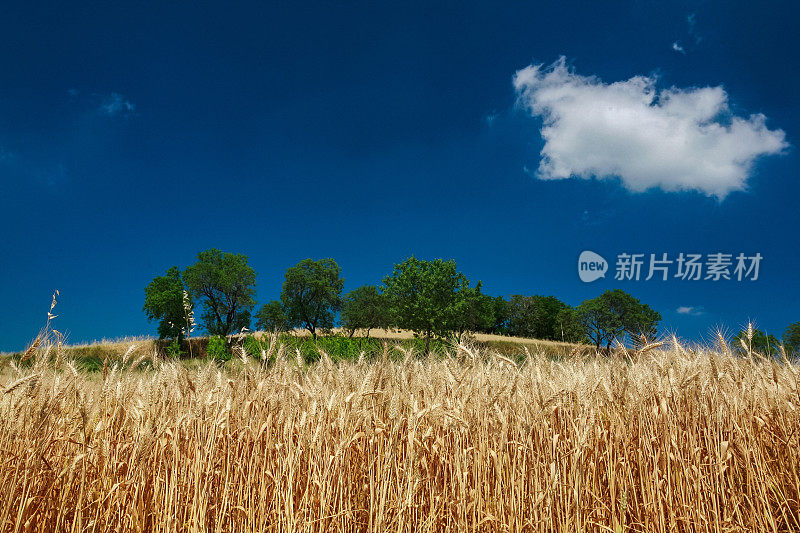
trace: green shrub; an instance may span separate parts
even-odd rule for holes
[[[357,360],[363,350],[366,357],[371,358],[383,350],[381,341],[373,338],[353,338],[337,335],[326,337],[317,337],[316,344],[312,338],[304,337],[296,337],[288,334],[281,336],[280,341],[285,347],[287,354],[294,355],[298,349],[302,355],[303,359],[306,363],[312,363],[318,361],[321,356],[320,351],[324,351],[333,360]]]
[[[317,342],[318,349],[325,351],[333,360],[357,360],[362,351],[367,357],[382,352],[382,345],[380,340],[369,338],[352,338],[340,336],[332,336],[318,339]]]
[[[75,360],[76,367],[80,370],[88,373],[97,372],[101,371],[103,367],[103,359],[94,355],[87,355]]]
[[[262,350],[265,351],[268,349],[268,344],[261,341],[252,335],[248,335],[242,343],[242,347],[249,356],[255,358],[260,358]]]
[[[267,361],[262,361],[262,357],[268,353],[270,348],[270,343],[266,340],[257,338],[252,335],[248,335],[243,341],[241,345],[242,349],[251,357],[257,361],[261,361],[271,366],[275,361],[277,349],[276,351],[275,348]]]
[[[206,350],[209,357],[217,361],[222,361],[222,362],[230,360],[232,355],[229,349],[225,338],[218,335],[210,336]]]
[[[410,339],[404,339],[398,342],[405,349],[413,348],[413,352],[418,355],[424,355],[426,350],[426,339],[421,336]],[[451,347],[451,344],[449,340],[441,338],[434,338],[430,340],[429,348],[432,353],[443,353]]]
[[[181,358],[184,352],[181,349],[181,345],[178,339],[176,338],[168,345],[165,350],[167,355],[172,358]]]

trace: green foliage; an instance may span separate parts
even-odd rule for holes
[[[183,352],[181,349],[181,343],[178,339],[174,339],[166,348],[166,352],[168,357],[175,358],[180,358],[183,356]]]
[[[395,322],[400,327],[424,336],[428,345],[432,337],[443,337],[464,327],[464,322],[460,314],[474,294],[469,292],[469,282],[466,276],[457,270],[455,261],[438,259],[431,261],[419,260],[413,256],[394,266],[393,274],[383,279]]]
[[[225,338],[218,335],[214,335],[209,338],[208,344],[206,350],[208,356],[214,360],[223,362],[231,359],[232,355],[229,349]]]
[[[191,311],[193,306],[191,300],[184,289],[184,284],[179,267],[173,266],[167,270],[166,275],[154,278],[145,289],[145,301],[143,309],[150,321],[159,320],[158,333],[160,338],[172,338],[181,341],[186,333],[191,330]]]
[[[494,313],[495,303],[492,297],[481,293],[481,284],[479,281],[477,285],[478,286],[464,289],[457,299],[453,327],[456,332],[460,335],[466,332],[484,332],[492,328],[495,322],[495,317]]]
[[[788,326],[785,331],[783,337],[783,343],[787,353],[794,354],[792,355],[800,356],[800,322],[796,322]]]
[[[780,342],[773,334],[767,334],[761,330],[757,329],[751,329],[752,337],[751,339],[747,329],[742,329],[734,338],[734,347],[742,353],[746,354],[751,352],[755,352],[768,357],[780,354]]]
[[[357,360],[361,353],[365,352],[365,357],[372,358],[383,351],[383,345],[380,340],[372,338],[354,338],[336,335],[314,339],[307,337],[298,337],[290,335],[283,335],[280,340],[285,346],[286,354],[295,354],[299,350],[305,363],[312,363],[320,360],[322,350],[334,361],[343,360]]]
[[[565,303],[553,296],[532,296],[512,295],[508,303],[507,312],[508,316],[507,323],[507,333],[513,336],[552,340],[562,340],[562,325],[558,315],[568,307]]]
[[[413,353],[419,356],[431,353],[443,353],[453,347],[452,339],[442,338],[443,337],[429,339],[424,337],[416,337],[409,339],[401,339],[395,343],[406,350],[412,349]],[[394,356],[402,359],[405,355],[393,349]]]
[[[254,269],[249,266],[247,256],[239,254],[224,253],[217,249],[211,249],[199,253],[197,263],[186,268],[183,277],[191,296],[203,303],[204,312],[201,318],[206,329],[210,334],[226,336],[250,325],[251,312],[255,302],[253,298],[255,293],[256,275]]]
[[[265,362],[270,365],[275,362],[276,353],[269,353],[270,344],[268,340],[258,338],[253,335],[247,335],[242,343],[242,349],[251,357],[257,360]],[[269,360],[264,359],[269,354]]]
[[[273,300],[263,305],[256,314],[256,326],[259,330],[274,332],[283,332],[289,330],[289,325],[287,316],[285,310],[281,301]]]
[[[300,326],[308,330],[316,340],[319,330],[325,331],[333,327],[335,314],[341,307],[341,293],[344,283],[344,279],[340,277],[340,266],[332,259],[322,259],[317,261],[310,259],[306,259],[287,269],[281,295],[281,299],[290,327]]]
[[[346,294],[343,301],[341,313],[341,325],[350,332],[351,337],[357,329],[367,330],[365,335],[369,338],[370,330],[379,328],[386,329],[390,326],[391,318],[387,297],[375,286],[367,285],[355,289]]]
[[[252,335],[247,335],[242,343],[242,347],[248,355],[254,358],[259,358],[263,349],[265,351],[269,348],[268,343],[262,341]]]
[[[482,332],[576,343],[589,341],[597,347],[609,348],[615,339],[630,338],[634,340],[655,335],[660,314],[621,290],[608,291],[574,309],[553,296],[530,296],[514,295],[508,300],[483,294],[480,281],[472,288],[467,277],[457,269],[455,261],[439,259],[427,261],[411,257],[394,266],[392,274],[383,279],[384,287],[362,286],[341,297],[344,282],[339,265],[332,259],[305,259],[286,271],[280,299],[267,302],[256,312],[257,328],[284,333],[296,327],[306,328],[317,343],[319,333],[329,331],[334,325],[337,312],[341,311],[341,324],[353,336],[357,330],[366,330],[367,339],[373,329],[395,326],[412,331],[424,340],[424,351],[429,353],[431,342],[470,332]],[[170,268],[165,275],[154,279],[145,289],[145,310],[149,320],[159,320],[159,336],[178,340],[166,347],[169,354],[181,355],[183,336],[193,327],[192,306],[194,301],[202,302],[203,310],[202,321],[206,330],[213,336],[209,349],[215,358],[230,358],[229,346],[225,341],[230,334],[249,326],[254,302],[256,274],[246,256],[210,249],[198,254],[197,261],[182,272],[176,267]],[[784,336],[788,350],[800,351],[800,327],[800,323],[790,326]],[[337,337],[330,350],[348,357],[355,348]],[[257,356],[261,353],[260,340],[248,336],[244,348]],[[304,341],[298,341],[313,360],[314,354]],[[225,345],[218,347],[220,337]],[[361,347],[364,339],[356,339]]]
[[[625,335],[636,338],[640,336],[653,337],[657,331],[657,325],[661,318],[660,314],[627,293],[619,289],[607,291],[597,298],[584,301],[576,310],[576,318],[588,337],[598,350],[604,342],[608,350],[615,339],[620,339]]]
[[[586,331],[582,325],[577,309],[567,306],[559,311],[556,316],[557,340],[570,343],[584,343],[588,341]]]
[[[84,372],[91,373],[98,372],[102,371],[104,364],[105,359],[102,359],[98,357],[89,355],[76,360],[75,363],[76,368]]]
[[[496,297],[492,297],[492,313],[493,321],[490,327],[486,331],[486,333],[497,334],[506,334],[509,317],[509,303],[501,295]]]
[[[304,363],[309,364],[319,361],[323,351],[334,361],[357,361],[363,351],[365,359],[372,360],[383,355],[385,341],[377,338],[357,337],[349,337],[341,335],[335,335],[314,339],[310,337],[302,337],[286,334],[281,336],[279,341],[284,345],[284,352],[291,357],[299,349]],[[411,349],[415,355],[423,355],[426,350],[426,340],[422,338],[414,338],[388,342],[388,357],[395,360],[403,358],[404,353],[394,348],[396,344],[407,350]],[[451,347],[445,339],[433,339],[429,346],[429,352],[442,352]]]

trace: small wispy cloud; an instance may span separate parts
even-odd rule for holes
[[[702,40],[702,38],[697,31],[696,27],[697,23],[697,18],[695,13],[690,13],[687,17],[687,25],[688,23],[687,33],[689,40],[688,46],[683,44],[680,39],[673,41],[671,46],[672,50],[683,55],[687,55],[687,48],[693,50]]]
[[[698,45],[702,40],[702,36],[699,35],[696,30],[697,18],[695,13],[691,13],[687,16],[688,30],[689,35],[693,37],[695,41]]]
[[[500,113],[496,111],[492,111],[491,113],[487,114],[484,118],[485,123],[490,127],[492,127],[497,119],[500,117]]]
[[[617,215],[617,210],[605,204],[602,208],[592,209],[585,209],[582,213],[576,225],[584,227],[594,227],[603,225]]]
[[[121,115],[125,116],[134,113],[136,108],[132,102],[122,95],[118,93],[113,93],[103,99],[100,105],[100,111],[111,117]]]
[[[679,314],[694,316],[699,316],[705,314],[705,311],[703,307],[687,306],[681,306],[676,309],[676,312]]]

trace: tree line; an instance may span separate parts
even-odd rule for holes
[[[316,341],[318,335],[329,333],[338,323],[350,337],[361,330],[368,338],[372,330],[395,328],[410,330],[424,339],[427,351],[433,339],[459,337],[467,333],[487,333],[594,345],[597,350],[609,349],[615,341],[653,339],[662,315],[621,289],[609,290],[574,307],[553,296],[530,295],[492,296],[483,293],[481,281],[472,285],[464,273],[458,270],[455,260],[426,260],[410,257],[395,265],[391,273],[383,278],[381,285],[364,285],[343,294],[344,280],[339,266],[334,259],[306,259],[287,269],[279,300],[268,301],[256,310],[256,272],[248,263],[248,256],[211,249],[199,253],[196,262],[182,270],[174,266],[152,280],[145,289],[144,311],[150,321],[158,321],[158,337],[182,342],[199,325],[211,335],[225,337],[249,329],[254,318],[257,329],[282,332],[298,328],[306,329]],[[794,324],[786,333],[800,349],[800,324]],[[201,306],[200,323],[196,323],[194,313],[195,305]]]

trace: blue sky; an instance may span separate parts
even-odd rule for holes
[[[55,325],[74,342],[156,332],[141,312],[144,285],[172,265],[190,265],[198,251],[212,247],[247,254],[258,273],[258,302],[278,297],[284,270],[304,258],[334,257],[342,267],[347,289],[378,281],[406,256],[455,258],[463,271],[492,295],[553,294],[574,305],[609,288],[622,288],[663,313],[662,330],[701,341],[718,325],[734,331],[749,319],[776,335],[800,317],[797,133],[800,127],[796,90],[800,68],[793,36],[800,13],[790,2],[565,2],[243,3],[95,2],[38,4],[15,2],[0,6],[0,253],[0,350],[21,349],[43,323],[53,290],[62,292]],[[754,281],[614,280],[614,261],[622,253],[761,253],[760,277]],[[577,274],[577,258],[582,250],[594,250],[612,263],[610,276],[583,284]]]

